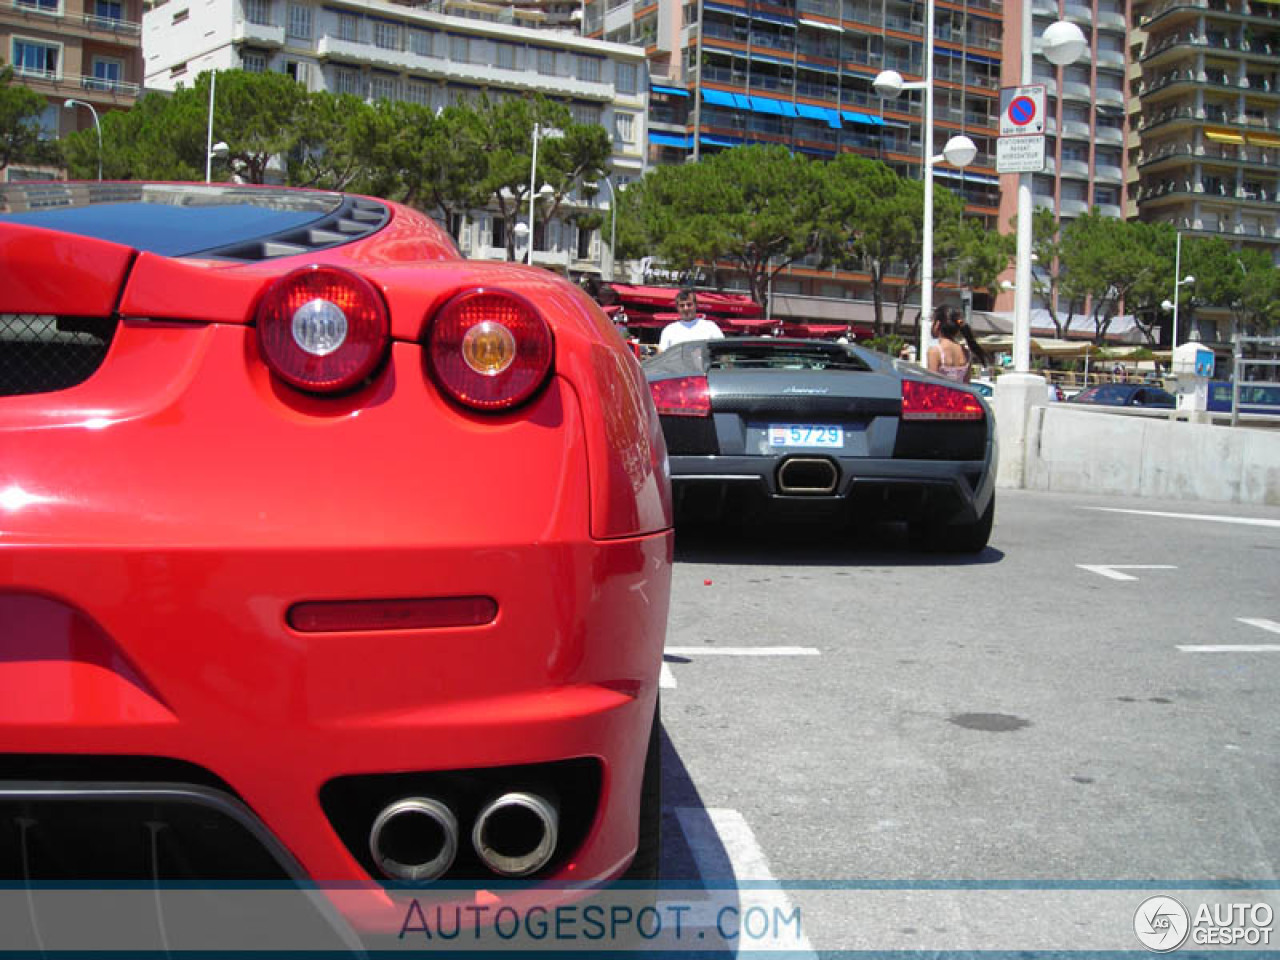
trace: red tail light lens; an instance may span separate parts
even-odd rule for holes
[[[551,329],[537,309],[521,296],[503,291],[477,289],[456,296],[443,307],[432,324],[428,336],[427,362],[433,378],[450,397],[462,404],[485,412],[511,409],[531,397],[545,381],[552,366],[554,347]]]
[[[907,420],[981,420],[984,415],[982,404],[974,394],[942,385],[905,379],[902,384],[903,402],[902,419]]]
[[[705,377],[686,377],[674,379],[654,381],[650,383],[650,390],[659,415],[674,416],[705,417],[711,415],[711,406],[708,381]]]
[[[389,316],[380,294],[367,280],[349,271],[325,266],[307,266],[272,283],[259,303],[256,320],[261,352],[272,372],[296,388],[317,393],[335,393],[353,388],[370,375],[384,357],[389,337]]]

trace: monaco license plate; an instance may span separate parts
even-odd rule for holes
[[[843,431],[840,426],[793,424],[773,424],[768,427],[769,446],[774,447],[800,447],[841,448],[843,444]]]

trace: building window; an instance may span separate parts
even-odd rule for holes
[[[601,120],[601,108],[594,104],[580,104],[576,103],[570,105],[570,114],[575,123],[586,125],[599,125]]]
[[[578,229],[577,234],[577,242],[576,257],[580,260],[591,260],[592,242],[595,231],[583,229]]]
[[[270,0],[244,0],[245,19],[251,23],[259,25],[271,25]]]
[[[420,56],[432,56],[434,35],[431,31],[412,29],[409,33],[409,44],[411,52]]]
[[[117,88],[123,79],[123,61],[119,59],[100,57],[94,56],[92,62],[92,79],[85,82],[88,88],[102,90],[112,90]]]
[[[552,50],[542,49],[538,49],[537,54],[537,71],[540,75],[547,76],[555,76],[555,52]]]
[[[95,0],[93,11],[93,16],[96,20],[111,23],[119,23],[123,21],[123,12],[122,3],[117,0]]]
[[[373,26],[373,37],[375,46],[384,49],[397,50],[401,49],[401,25],[378,20],[375,20]]]
[[[60,0],[15,0],[14,5],[20,7],[45,13],[55,14],[60,13],[61,4]]]
[[[635,94],[637,90],[637,73],[635,64],[620,64],[615,64],[615,86],[618,93],[627,94]]]
[[[309,64],[297,61],[288,61],[285,65],[285,74],[304,87],[309,89]]]
[[[512,44],[500,41],[495,43],[495,63],[499,68],[512,70],[516,69],[516,58],[517,48]]]
[[[377,101],[384,99],[393,101],[399,99],[399,85],[397,77],[375,74],[370,79],[370,99]]]
[[[339,94],[348,94],[363,97],[364,89],[360,71],[348,68],[339,68],[335,71],[334,80],[335,92]]]
[[[352,14],[343,13],[339,14],[338,31],[338,36],[341,41],[350,42],[358,42],[359,38],[359,21],[358,17]]]
[[[264,53],[245,51],[241,53],[242,67],[246,72],[262,73],[266,71],[267,67],[267,57]]]
[[[454,63],[469,63],[469,49],[470,45],[468,37],[455,35],[449,36],[449,57]]]
[[[312,38],[312,22],[313,12],[311,7],[306,5],[291,3],[288,8],[288,14],[287,35],[290,37],[308,40]]]
[[[173,13],[172,18],[172,24],[175,25],[184,22],[189,19],[189,8],[184,8]]]
[[[615,127],[617,139],[625,143],[629,144],[634,142],[634,115],[627,113],[617,113],[615,116]]]
[[[12,52],[11,61],[13,68],[18,75],[48,79],[58,79],[60,75],[62,44],[40,42],[35,40],[13,37],[11,48]]]
[[[601,73],[600,68],[600,60],[594,57],[580,56],[576,58],[577,60],[577,80],[584,82],[599,82]]]
[[[505,218],[496,216],[491,219],[491,233],[489,246],[498,249],[506,248],[506,222]]]
[[[428,83],[418,80],[408,80],[406,87],[405,99],[411,103],[426,107],[431,106],[431,89]]]
[[[1094,203],[1100,205],[1118,205],[1118,189],[1111,187],[1095,187],[1094,194]]]

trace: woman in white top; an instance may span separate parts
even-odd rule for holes
[[[969,382],[971,368],[975,355],[982,364],[986,362],[985,353],[976,341],[964,320],[963,314],[956,308],[941,306],[935,310],[932,326],[932,335],[936,342],[929,348],[927,362],[929,370],[949,379],[962,383]],[[966,344],[959,342],[962,337]]]

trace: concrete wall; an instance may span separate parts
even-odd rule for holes
[[[1027,421],[1026,454],[1021,485],[1029,489],[1075,493],[1110,494],[1184,500],[1280,505],[1280,430],[1171,421],[1164,415],[1141,417],[1053,404],[1033,407]],[[1001,478],[1009,485],[1019,485],[1014,478]]]

